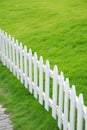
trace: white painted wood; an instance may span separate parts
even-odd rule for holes
[[[69,84],[69,79],[67,77],[65,84],[65,91],[64,104],[64,130],[67,130],[68,126],[68,96]]]
[[[11,41],[11,35],[9,35],[9,54],[10,66],[10,70],[12,73],[12,54]]]
[[[7,68],[9,68],[9,36],[7,36]]]
[[[40,89],[39,94],[39,102],[42,106],[43,104],[43,59],[41,55],[40,59],[39,72],[39,91]]]
[[[7,40],[8,36],[6,32],[5,34],[6,38],[5,40],[6,44],[6,64],[7,66],[8,54],[8,47]]]
[[[4,31],[2,31],[2,62],[4,66]]]
[[[17,72],[17,77],[19,80],[19,64],[18,51],[18,40],[16,40],[16,60]]]
[[[62,128],[62,115],[63,103],[63,99],[64,93],[63,95],[64,85],[64,77],[63,72],[61,72],[59,82],[59,87],[60,85],[59,90],[59,106],[58,119],[58,126],[61,130]]]
[[[45,108],[48,112],[49,110],[49,85],[50,79],[49,74],[50,68],[49,61],[46,61],[46,67],[45,71],[46,69],[45,74],[45,97],[46,95],[45,100]]]
[[[3,57],[4,55],[3,60],[3,64],[5,67],[6,63],[5,61],[6,55],[6,37],[4,32],[3,37]]]
[[[23,57],[22,53],[23,47],[21,42],[20,45],[20,63],[21,75],[21,82],[23,85]]]
[[[29,90],[31,94],[32,92],[32,50],[30,48],[29,53]]]
[[[85,130],[87,130],[87,106],[86,108],[86,114],[85,118],[86,116],[85,121]]]
[[[28,88],[27,79],[27,48],[28,47],[24,46],[24,67],[25,79],[25,87]]]
[[[53,98],[52,111],[52,116],[55,120],[56,119],[57,111],[56,112],[57,100],[57,95],[58,91],[57,84],[58,86],[57,81],[58,70],[56,65],[54,66],[53,75]]]
[[[38,74],[37,70],[38,72],[37,63],[37,55],[38,54],[34,53],[34,97],[37,98],[37,89],[38,77],[37,72]]]
[[[84,95],[80,94],[78,100],[78,105],[77,118],[77,130],[82,130],[83,128],[83,111],[82,113],[83,107],[83,103],[84,105],[83,100],[83,96]]]
[[[70,109],[70,130],[74,130],[75,128],[75,103],[76,95],[75,86],[73,84],[71,91],[71,96]]]
[[[14,37],[12,37],[12,41],[13,51],[13,74],[16,75],[15,67],[16,63],[15,58],[15,49],[14,45],[15,45]]]

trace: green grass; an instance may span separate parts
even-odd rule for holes
[[[58,0],[24,0],[26,1],[18,0],[13,1],[11,0],[0,0],[0,27],[6,31],[20,41],[29,48],[31,48],[33,52],[37,52],[38,56],[42,55],[44,58],[44,63],[47,58],[50,62],[51,66],[52,69],[55,64],[59,67],[59,72],[63,71],[65,76],[70,78],[70,85],[75,84],[76,86],[76,90],[77,94],[82,93],[84,97],[85,104],[87,105],[87,4],[86,0],[72,0],[74,1],[66,0],[62,0],[64,1]],[[16,94],[15,83],[14,85],[14,89],[10,84],[15,81],[18,84],[21,84],[15,79],[17,78],[14,79],[12,75],[7,70],[0,66],[0,77],[2,77],[0,82],[2,90],[4,94],[7,94],[7,90],[4,90],[7,88],[7,84],[3,81],[5,77],[9,83],[8,85],[9,95],[11,95],[11,88],[12,88],[12,91],[15,91],[15,99],[11,96],[11,99],[8,96],[6,101],[2,93],[0,93],[0,98],[2,102],[2,103],[6,102],[6,104],[10,104],[6,106],[12,115],[12,119],[15,127],[17,130],[17,125],[21,125],[18,129],[22,130],[27,129],[31,130],[35,129],[40,130],[44,129],[48,129],[49,123],[46,121],[47,122],[42,122],[44,128],[37,128],[38,125],[39,127],[40,122],[39,117],[43,117],[42,111],[46,112],[45,111],[33,98],[21,85],[18,86],[19,95],[23,92],[21,92],[22,88],[25,95],[28,95],[26,96],[22,96],[24,97],[19,100],[18,98],[21,98]],[[29,107],[24,103],[28,101],[28,100],[33,103],[35,103],[35,106],[31,106],[31,110],[35,109],[35,113],[41,112],[37,119],[32,117],[34,116],[29,116],[29,113]],[[19,117],[15,116],[16,111],[14,108],[14,103],[8,103],[10,99],[11,101],[12,99],[15,103],[17,97],[17,104],[18,109],[20,112],[17,111],[18,116]],[[57,129],[55,124],[53,120],[51,121],[54,123],[50,123],[50,130],[54,129],[53,128]],[[19,107],[18,101],[22,102],[21,103]],[[25,118],[22,119],[22,117],[21,112]],[[35,126],[33,127],[32,123],[35,123]],[[52,120],[48,117],[50,116],[46,116],[49,118],[47,120]],[[12,109],[10,108],[12,104],[13,105]],[[38,107],[41,107],[39,111]],[[52,127],[51,125],[55,125],[55,128],[54,126]],[[10,80],[12,76],[12,81]],[[25,107],[27,107],[27,111],[26,109]],[[33,111],[32,114],[34,114]],[[24,100],[26,99],[27,101]]]

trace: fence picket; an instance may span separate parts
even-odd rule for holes
[[[18,80],[19,78],[19,64],[18,51],[18,40],[16,40],[16,64],[17,70],[16,68],[17,75]]]
[[[6,66],[6,33],[4,33],[4,45],[3,43],[4,49],[4,66]]]
[[[37,98],[37,84],[38,80],[36,79],[38,79],[37,75],[38,77],[37,72],[37,55],[38,54],[34,53],[34,97]]]
[[[8,36],[6,32],[5,34],[6,38],[5,40],[6,44],[6,64],[7,66],[8,56],[8,47],[7,40]]]
[[[15,45],[14,37],[12,37],[12,42],[13,54],[13,73],[15,76],[15,64],[16,66],[15,59],[15,49],[14,45]]]
[[[86,106],[86,111],[85,122],[85,130],[87,130],[87,108]]]
[[[59,92],[59,106],[58,119],[58,125],[61,130],[62,128],[62,116],[63,102],[63,96],[64,82],[64,78],[63,73],[62,71],[60,76],[59,83],[59,87],[60,85]]]
[[[20,64],[21,76],[21,82],[23,85],[23,57],[22,53],[23,47],[21,42],[20,45]]]
[[[30,48],[29,53],[29,90],[31,94],[32,92],[32,50]]]
[[[9,61],[10,67],[9,65],[10,68],[11,73],[12,71],[12,53],[11,40],[11,35],[9,35]]]
[[[40,89],[39,94],[39,102],[42,106],[43,102],[43,94],[42,96],[43,92],[43,59],[41,55],[40,59],[39,72],[39,91]]]
[[[4,31],[2,31],[2,62],[4,66]]]
[[[76,95],[75,86],[73,84],[71,91],[71,99],[70,112],[70,130],[74,130],[75,126],[75,101]]]
[[[56,119],[57,111],[56,112],[57,100],[57,80],[58,70],[56,65],[54,66],[53,75],[53,98],[52,111],[52,116],[55,120]]]
[[[46,61],[46,65],[45,78],[45,108],[48,112],[49,110],[49,86],[50,79],[49,75],[50,77],[49,73],[50,69],[49,61]]]
[[[25,79],[25,87],[28,88],[27,79],[27,48],[28,47],[24,46],[24,67]]]
[[[77,130],[82,130],[83,126],[83,114],[82,116],[83,112],[82,113],[83,105],[83,98],[82,94],[80,94],[78,100],[78,107],[77,120]]]
[[[64,130],[67,130],[68,126],[68,96],[69,84],[69,79],[67,77],[65,84],[65,92],[64,105]]]

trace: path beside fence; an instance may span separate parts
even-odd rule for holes
[[[19,79],[21,83],[24,83],[25,87],[30,93],[34,94],[34,97],[38,99],[40,104],[45,106],[44,107],[48,112],[50,107],[52,110],[52,116],[54,119],[58,119],[58,127],[63,130],[87,130],[87,107],[84,105],[83,96],[82,94],[79,94],[79,98],[76,94],[76,90],[74,85],[72,86],[70,86],[68,78],[64,79],[64,76],[62,71],[59,75],[57,67],[56,65],[52,71],[50,68],[49,60],[48,62],[47,60],[45,65],[43,62],[43,57],[41,56],[39,60],[36,53],[32,54],[32,50],[31,49],[28,51],[26,46],[23,47],[22,43],[19,44],[17,40],[15,42],[14,38],[0,30],[0,58],[4,66],[7,66],[14,75]]]
[[[9,115],[8,115],[4,113],[5,109],[6,108],[2,108],[1,104],[0,106],[0,130],[13,130],[12,125],[12,121],[11,123],[10,119]]]

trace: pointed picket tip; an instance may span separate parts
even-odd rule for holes
[[[44,57],[40,56],[40,62],[43,63],[43,58]]]
[[[46,60],[46,67],[50,68],[50,65],[48,60]]]
[[[8,36],[11,41],[11,35]]]
[[[20,46],[22,49],[22,42],[20,42]]]
[[[5,34],[6,38],[8,36],[6,31]]]
[[[75,85],[72,85],[72,87],[71,92],[75,94],[73,95],[76,95],[76,89]]]
[[[32,51],[33,50],[29,49],[29,54],[32,55]]]
[[[62,81],[64,81],[64,73],[62,71],[60,74]]]
[[[34,56],[37,60],[37,53],[35,51]]]
[[[79,102],[82,104],[84,104],[83,97],[83,95],[81,94],[79,94]]]
[[[69,88],[70,84],[69,82],[69,78],[66,78],[66,82],[65,82],[67,87]]]
[[[27,53],[27,48],[28,47],[24,46],[24,49]]]
[[[16,44],[18,47],[18,40],[16,40]]]
[[[14,42],[14,37],[12,37],[12,41]]]
[[[56,72],[58,75],[58,69],[57,65],[55,65],[53,70],[55,74]]]

